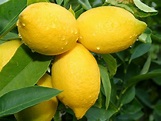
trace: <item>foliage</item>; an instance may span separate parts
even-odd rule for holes
[[[49,0],[0,0],[0,44],[9,40],[19,38],[16,25],[19,13],[28,5],[37,2],[43,1],[56,3],[68,9],[78,18],[81,13],[94,7],[106,5],[112,5],[122,7],[134,14],[137,18],[146,22],[148,26],[145,32],[141,35],[133,46],[126,50],[121,52],[110,54],[106,54],[102,55],[93,53],[99,64],[101,75],[101,81],[102,81],[100,94],[98,99],[94,106],[90,108],[84,117],[79,121],[152,121],[159,121],[161,118],[161,97],[160,93],[161,79],[161,56],[159,56],[161,52],[161,23],[160,19],[161,13],[161,3],[157,0],[143,0],[142,2],[139,0],[132,0],[135,3],[127,2],[131,0]],[[45,56],[31,52],[32,51],[23,44],[17,51],[13,57],[0,73],[0,121],[13,121],[15,120],[13,116],[14,113],[48,99],[56,95],[61,92],[55,89],[41,88],[34,86],[42,75],[47,71],[50,73],[49,68],[53,57]],[[64,106],[61,102],[59,105],[56,115],[53,119],[55,121],[72,121],[70,120],[77,121],[72,111]],[[23,99],[19,97],[23,94]],[[33,101],[26,100],[31,98]]]

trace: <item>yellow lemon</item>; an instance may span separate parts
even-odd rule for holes
[[[45,101],[36,105],[23,110],[15,114],[14,115],[17,120],[18,121],[51,121],[53,117],[55,114],[57,108],[58,102],[56,98],[57,97],[53,97],[53,98],[47,101]],[[52,87],[51,80],[51,76],[47,74],[45,74],[39,81],[37,84],[40,86],[48,87]]]
[[[0,72],[2,69],[9,61],[13,56],[18,48],[22,43],[20,40],[12,40],[5,42],[1,44],[0,45]]]
[[[54,63],[53,61],[52,70],[52,79],[53,87],[63,91],[62,93],[58,95],[58,99],[68,107],[70,107],[74,112],[77,118],[78,119],[82,118],[85,114],[86,112],[95,102],[97,100],[100,89],[100,75],[99,68],[95,59],[91,53],[81,44],[77,44],[73,49],[67,52],[60,55],[56,56]]]
[[[135,18],[131,13],[126,10],[125,9],[113,6],[100,6],[102,7],[93,8],[81,14],[77,20],[79,25],[80,35],[79,42],[81,42],[85,47],[91,51],[98,53],[113,53],[121,51],[126,49],[134,43],[139,35],[145,30],[147,25],[143,22]]]
[[[53,3],[43,2],[38,2],[40,3],[35,3],[30,5],[27,7],[20,13],[19,18],[17,23],[18,29],[20,36],[26,45],[34,51],[35,51],[42,54],[49,55],[55,55],[60,54],[69,50],[74,47],[78,38],[79,34],[78,29],[77,22],[74,16],[66,9],[65,8]]]

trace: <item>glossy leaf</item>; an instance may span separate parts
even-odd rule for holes
[[[149,54],[149,55],[140,73],[141,74],[146,74],[149,70],[151,63],[151,54]]]
[[[73,9],[72,10],[72,6],[71,5],[69,9],[68,9],[73,15],[75,18],[75,13]]]
[[[105,94],[106,100],[105,104],[106,110],[108,108],[110,100],[111,92],[111,85],[107,70],[106,68],[100,65],[99,64],[101,76],[101,80],[103,85],[103,87]]]
[[[139,82],[145,80],[158,77],[161,77],[161,70],[159,69],[157,70],[156,70],[149,72],[145,74],[138,75],[133,77],[128,80],[127,81],[125,85],[126,88],[127,86],[127,88],[134,85]]]
[[[156,10],[143,3],[139,0],[133,0],[134,4],[141,10],[145,12],[158,12]]]
[[[78,0],[78,1],[82,6],[85,10],[88,10],[92,8],[92,6],[90,4],[89,0]]]
[[[112,55],[108,54],[103,54],[101,55],[104,61],[106,62],[107,66],[109,72],[111,77],[112,77],[116,74],[117,68],[117,64],[116,60]]]
[[[123,92],[121,99],[121,104],[123,104],[123,105],[128,103],[132,101],[134,99],[135,95],[135,87],[132,87],[128,89]]]
[[[27,1],[28,0],[8,0],[2,4],[0,4],[0,38],[9,32],[15,25],[18,19],[18,16],[22,10],[26,7]]]
[[[56,3],[60,5],[63,3],[63,0],[56,0]]]
[[[108,110],[101,108],[93,107],[91,108],[87,111],[86,116],[88,120],[89,121],[108,121],[108,120],[111,116],[117,112],[117,109],[111,107],[110,106]]]
[[[8,32],[5,36],[0,39],[0,44],[6,41],[10,40],[19,39],[19,38],[18,34],[12,32]]]
[[[134,100],[127,104],[123,106],[123,109],[126,114],[134,114],[142,110],[143,107],[141,103],[135,98]]]
[[[8,63],[2,70],[0,73],[0,96],[1,96],[6,93],[13,90],[25,87],[32,86],[36,83],[47,70],[50,63],[52,57],[48,56],[44,56],[36,53],[31,52],[31,50],[24,45],[22,45],[17,51],[13,57]]]
[[[0,117],[16,113],[26,108],[34,105],[43,101],[48,100],[53,97],[59,94],[61,92],[57,90],[52,88],[42,87],[37,86],[33,86],[31,87],[23,88],[9,92],[10,93],[7,93],[1,97],[0,98]]]
[[[147,44],[149,43],[145,44],[144,43],[139,45],[134,49],[134,50],[130,58],[129,63],[134,59],[139,57],[143,55],[148,52],[151,46],[151,44]]]
[[[96,7],[101,6],[105,3],[105,0],[89,0],[90,3],[92,7]]]
[[[138,37],[139,41],[146,43],[152,43],[151,37],[152,31],[148,28],[147,28],[144,33],[143,33]]]

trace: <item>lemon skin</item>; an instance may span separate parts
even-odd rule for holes
[[[93,52],[98,53],[106,54],[111,53],[115,53],[126,49],[130,46],[133,45],[137,38],[141,33],[143,33],[147,26],[146,23],[143,22],[137,19],[128,11],[122,8],[117,7],[113,6],[100,6],[102,7],[93,8],[81,14],[77,19],[80,32],[79,42],[83,44],[86,48]]]
[[[78,39],[79,33],[76,19],[75,18],[68,10],[61,6],[53,3],[43,2],[37,2],[39,3],[35,3],[28,6],[20,13],[19,18],[17,23],[19,34],[25,44],[34,51],[45,55],[55,55],[60,54],[69,50],[75,46]]]
[[[86,112],[95,102],[97,100],[100,89],[100,74],[98,65],[95,59],[91,53],[81,44],[77,43],[77,45],[71,50],[67,52],[60,55],[56,56],[55,60],[52,65],[52,83],[54,88],[61,90],[63,90],[63,92],[57,96],[60,101],[66,105],[66,106],[71,108],[74,112],[77,118],[77,119],[81,119],[85,114]]]

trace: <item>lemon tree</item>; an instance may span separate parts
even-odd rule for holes
[[[160,22],[161,3],[156,0],[64,0],[1,0],[0,3],[0,120],[17,121],[71,121],[140,121],[144,120],[149,121],[160,121],[161,117],[161,99],[160,95],[161,77],[161,46],[160,48],[161,40]]]

